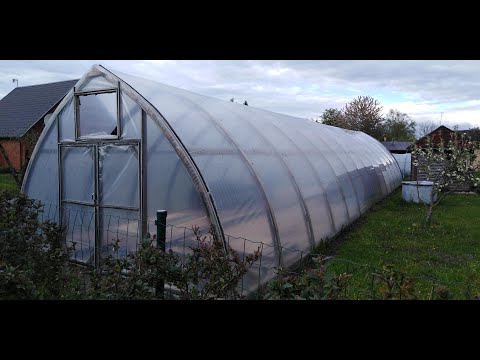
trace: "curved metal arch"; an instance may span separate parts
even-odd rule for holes
[[[31,156],[32,160],[36,155],[38,151],[39,145],[41,143],[42,143],[52,124],[50,123],[49,125],[45,127],[36,144]],[[26,168],[25,173],[20,191],[22,193],[24,193],[25,187],[26,182],[31,169],[32,163],[32,161],[29,161]],[[54,122],[53,120],[52,123]]]
[[[388,157],[382,152],[380,148],[375,145],[374,146],[372,141],[368,142],[363,137],[366,136],[370,136],[364,133],[362,137],[359,137],[370,149],[379,155],[379,159],[380,159],[384,161],[380,163],[384,169],[384,173],[382,173],[384,180],[387,194],[391,192],[392,190],[392,175],[388,167]],[[382,146],[383,148],[383,145],[379,145]]]
[[[267,211],[270,228],[273,237],[275,251],[275,255],[277,258],[277,262],[280,267],[281,263],[281,246],[277,223],[273,210],[264,190],[264,187],[262,183],[248,159],[248,158],[234,139],[230,135],[228,131],[207,112],[195,103],[187,99],[183,99],[181,100],[187,102],[195,108],[201,113],[205,115],[207,120],[224,136],[238,152],[242,160],[249,170],[258,187],[267,207]]]
[[[342,159],[342,161],[341,161],[347,171],[347,174],[352,184],[353,189],[355,193],[357,206],[358,207],[359,215],[360,216],[362,215],[362,211],[360,203],[360,198],[356,188],[353,181],[352,177],[347,169],[345,164]],[[347,152],[347,148],[344,146],[346,145],[344,141],[343,137],[339,137],[337,142],[340,146],[340,148],[345,156],[345,158],[347,158],[351,161],[352,161],[355,166],[356,169],[359,170],[355,163],[351,157]],[[325,131],[331,134],[335,134],[327,127],[326,127]],[[362,182],[363,184],[363,180],[362,178]]]
[[[356,205],[358,209],[359,215],[361,215],[361,211],[359,197],[357,193],[357,191],[353,183],[353,181],[349,171],[348,170],[345,163],[342,158],[337,153],[331,145],[321,137],[319,137],[319,140],[323,142],[331,151],[331,152],[335,154],[339,161],[339,162],[345,170],[345,172],[346,176],[347,176],[352,188],[355,195]],[[349,222],[355,220],[352,215],[351,217],[349,213]],[[345,156],[348,156],[344,150],[343,146],[340,146],[340,149],[344,152]],[[324,125],[327,126],[329,125]],[[348,209],[348,204],[347,207]]]
[[[400,178],[398,182],[397,180],[396,182],[395,175],[391,166],[387,167],[391,170],[390,177],[391,175],[391,187],[390,191],[392,191],[398,187],[400,185],[401,181],[401,172],[397,162],[395,162],[391,159],[395,159],[391,153],[377,140],[375,138],[371,146],[376,146],[384,155],[386,159],[390,161],[390,165],[397,164],[398,175],[399,174],[400,174]]]
[[[302,192],[298,185],[294,176],[289,168],[283,159],[280,155],[275,145],[263,135],[261,131],[246,117],[244,119],[257,134],[263,140],[270,146],[274,153],[276,157],[287,171],[288,176],[292,182],[297,196],[299,198],[301,207],[304,214],[304,219],[308,234],[308,238],[312,246],[315,245],[313,229],[310,214],[305,202]]]
[[[383,154],[384,159],[386,159],[388,163],[387,163],[386,167],[388,171],[389,178],[390,184],[390,188],[389,192],[393,191],[400,184],[394,184],[396,183],[395,179],[395,175],[391,166],[391,165],[396,164],[392,159],[394,159],[394,158],[386,148],[377,140],[373,138],[373,140],[371,143],[371,147],[376,147],[379,151],[379,153]],[[401,175],[400,169],[397,164],[398,172]],[[369,136],[367,135],[365,134],[365,136]],[[401,182],[401,178],[400,176],[400,180]]]
[[[51,126],[55,123],[57,123],[57,143],[59,143],[59,139],[60,125],[58,121],[58,116],[68,102],[73,98],[74,94],[74,89],[84,84],[88,78],[95,75],[99,75],[104,74],[98,67],[97,65],[93,65],[88,72],[83,75],[66,95],[58,105],[50,118],[50,122],[46,125],[41,134],[36,144],[33,153],[32,151],[31,160],[35,157],[43,141]],[[26,181],[29,177],[29,174],[34,161],[30,161],[25,172],[24,179],[22,184],[21,191],[23,194]]]
[[[113,82],[120,81],[121,90],[140,106],[160,128],[167,139],[185,166],[192,179],[194,185],[201,196],[206,207],[207,215],[215,230],[216,234],[225,245],[226,243],[224,233],[221,225],[213,198],[203,177],[196,164],[179,137],[165,118],[158,109],[146,99],[131,86],[122,79],[100,65],[94,65],[93,70],[97,70],[104,75],[107,80]]]
[[[366,142],[363,136],[359,136],[358,139],[358,140],[370,149],[376,154],[378,149],[376,149],[373,147],[372,147],[370,142]],[[385,180],[385,175],[382,174],[381,179],[382,180],[385,187],[385,192],[388,193],[390,192],[389,186],[390,182],[390,179],[386,179]],[[390,178],[390,175],[388,174],[386,175]],[[387,180],[388,180],[388,184],[387,185]],[[380,157],[380,158],[381,159],[383,156]],[[381,194],[384,195],[386,194]]]
[[[374,161],[374,160],[371,156],[371,152],[368,151],[364,153],[365,157],[366,161],[365,162],[363,157],[357,157],[361,162],[364,166],[365,169],[372,168],[374,172],[376,181],[378,181],[378,185],[381,189],[381,183],[383,179],[382,175],[382,179],[379,179],[375,170]],[[359,139],[360,138],[356,136],[351,139],[352,142],[356,142],[359,146],[365,146],[365,143]],[[381,195],[380,193],[373,201],[376,201]],[[386,187],[385,183],[383,180],[385,187]],[[368,206],[371,207],[370,203]]]
[[[327,208],[329,216],[330,223],[331,223],[333,227],[333,231],[335,232],[335,223],[331,209],[326,195],[325,190],[321,182],[320,176],[314,167],[311,161],[308,157],[304,155],[303,151],[298,146],[281,128],[276,125],[272,123],[273,128],[274,127],[284,135],[290,142],[302,155],[308,165],[308,166],[312,172],[317,182],[318,186],[322,189],[323,197],[327,205]],[[312,234],[313,232],[313,226],[312,228]],[[315,241],[314,244],[315,246]]]
[[[73,87],[63,99],[57,107],[53,113],[48,124],[44,128],[36,144],[31,156],[31,160],[35,158],[40,147],[51,128],[56,123],[58,123],[58,119],[57,118],[59,113],[70,99],[73,97]],[[29,174],[33,165],[34,161],[29,161],[26,169],[21,188],[21,192],[24,193],[26,182],[29,177]],[[57,124],[57,135],[56,133],[57,140],[58,144],[58,136],[59,128]]]
[[[362,157],[356,157],[356,154],[353,154],[355,155],[350,157],[354,163],[358,171],[361,171],[361,169],[359,169],[356,163],[353,159],[355,158],[360,160],[361,164],[363,164],[363,169],[368,169],[370,165],[367,164]],[[361,178],[365,188],[368,186],[365,181],[367,180],[362,176]],[[358,143],[357,139],[358,138],[354,137],[350,140],[353,142],[357,141],[357,145]],[[367,209],[370,205],[371,204],[367,204]],[[365,156],[368,157],[368,151]],[[362,214],[363,213],[359,214],[362,215]]]
[[[331,171],[335,176],[335,182],[337,185],[339,189],[340,194],[344,203],[345,208],[348,222],[350,222],[350,216],[349,212],[348,207],[343,189],[336,175],[332,165],[331,164],[329,159],[323,155],[322,151],[315,145],[313,141],[310,140],[307,136],[303,134],[303,132],[297,130],[297,133],[302,137],[312,146],[317,150],[319,155],[322,156],[322,157],[329,166]],[[321,140],[327,147],[331,149],[323,140]],[[330,207],[330,202],[329,205]]]

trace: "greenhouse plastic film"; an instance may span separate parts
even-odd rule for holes
[[[95,244],[95,211],[93,207],[77,204],[65,203],[62,207],[63,224],[65,228],[66,245],[71,249],[72,247],[71,258],[76,261],[92,265],[94,264]]]
[[[141,132],[142,110],[140,106],[127,95],[122,92],[120,95],[121,103],[121,127],[122,125],[121,138],[124,139],[141,139]]]
[[[57,123],[53,122],[49,129],[47,129],[41,145],[37,149],[34,156],[30,161],[30,176],[25,178],[23,191],[28,194],[31,198],[40,200],[49,206],[54,205],[58,205],[58,156],[57,133]]]
[[[164,135],[159,131],[158,127],[153,120],[147,117],[146,126],[146,139],[144,139],[145,153],[146,182],[147,184],[147,207],[148,219],[153,222],[156,218],[156,210],[166,209],[168,212],[167,223],[178,226],[190,228],[194,226],[200,227],[203,233],[207,233],[209,225],[207,220],[205,207],[184,165]]]
[[[126,145],[122,146],[112,145],[104,145],[98,147],[99,155],[99,199],[100,205],[105,206],[130,207],[139,208],[140,204],[139,165],[139,147],[136,145]]]
[[[71,141],[71,142],[75,141],[75,132],[74,111],[73,90],[65,97],[70,97],[64,108],[63,107],[58,115],[57,120],[59,128],[59,141],[64,142]]]
[[[69,146],[61,148],[62,180],[62,197],[63,201],[79,201],[93,204],[92,194],[94,193],[94,150],[92,146]]]
[[[168,247],[180,253],[190,244],[195,244],[194,233],[189,229],[199,226],[204,234],[213,220],[220,222],[226,242],[242,255],[262,247],[262,263],[254,265],[242,284],[245,289],[253,289],[274,276],[281,252],[284,266],[290,266],[302,259],[303,254],[297,250],[308,250],[312,244],[335,235],[373,204],[400,184],[401,176],[397,163],[381,144],[363,133],[342,130],[308,121],[203,96],[118,72],[118,79],[102,67],[95,67],[80,81],[78,91],[117,89],[120,81],[120,119],[117,120],[116,93],[80,96],[80,133],[83,141],[91,144],[80,147],[66,147],[75,141],[72,92],[62,101],[62,106],[55,111],[56,120],[48,124],[31,160],[24,184],[24,191],[40,200],[57,202],[58,184],[51,189],[44,187],[44,183],[54,184],[58,176],[58,162],[62,165],[63,200],[90,202],[97,174],[101,200],[110,206],[125,206],[136,208],[141,202],[138,193],[143,185],[137,181],[143,177],[148,236],[152,234],[156,210],[164,209],[168,211],[167,223],[171,223]],[[142,210],[108,209],[99,204],[102,247],[108,246],[110,227],[107,218],[128,219],[113,226],[125,254],[131,251],[141,229],[129,221],[139,221]],[[91,257],[92,232],[85,231],[87,218],[76,218],[64,213],[72,239],[81,239],[84,246],[78,255],[85,261]],[[104,143],[113,140],[119,142],[138,138],[139,145]],[[146,117],[143,139],[140,103],[145,112],[155,118]],[[57,121],[59,128],[62,158],[58,159],[57,142]],[[95,211],[93,206],[83,206],[83,210]],[[67,204],[73,208],[82,209],[82,205]],[[94,170],[98,160],[98,175]],[[114,129],[119,123],[122,129]]]

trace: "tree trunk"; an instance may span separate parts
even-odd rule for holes
[[[433,186],[432,189],[430,196],[430,200],[428,208],[426,217],[425,222],[426,225],[430,225],[431,223],[432,216],[434,205],[434,194],[435,196],[434,187],[436,186]]]
[[[433,210],[433,203],[431,203],[428,208],[426,217],[425,222],[426,225],[430,225],[431,223],[432,216]]]

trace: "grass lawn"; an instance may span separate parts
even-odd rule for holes
[[[480,195],[448,195],[434,210],[432,224],[428,227],[424,226],[426,207],[422,205],[404,203],[401,198],[401,188],[384,201],[374,206],[371,211],[340,237],[322,251],[336,256],[330,266],[337,272],[347,272],[352,274],[348,294],[349,298],[370,298],[374,288],[383,284],[372,281],[371,273],[376,271],[371,267],[366,267],[339,260],[343,259],[360,264],[368,264],[380,269],[387,265],[392,265],[394,269],[405,273],[413,278],[416,297],[420,299],[439,298],[441,288],[436,284],[444,284],[447,288],[451,298],[464,299],[480,295]]]
[[[12,175],[10,174],[0,174],[0,192],[5,190],[10,191],[17,191],[19,190]]]

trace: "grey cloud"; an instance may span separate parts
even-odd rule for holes
[[[246,100],[252,106],[296,116],[309,118],[320,114],[328,107],[342,108],[348,101],[359,95],[371,95],[389,92],[411,97],[417,104],[439,104],[446,106],[450,103],[480,99],[480,61],[412,61],[300,60],[284,61],[280,60],[260,61],[255,60],[227,61],[170,61],[162,62],[110,60],[91,60],[43,61],[0,61],[0,97],[4,96],[14,88],[11,78],[18,78],[20,86],[70,79],[80,77],[92,64],[97,63],[119,71],[146,78],[206,95],[228,100],[233,97],[239,102]],[[414,114],[414,120],[437,120],[438,112]],[[480,105],[472,105],[452,104],[450,111],[473,110],[480,109]],[[382,104],[386,111],[390,108],[388,104]]]

